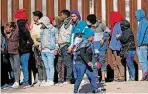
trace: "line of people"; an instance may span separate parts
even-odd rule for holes
[[[8,22],[3,28],[1,35],[1,45],[2,59],[2,63],[10,62],[11,66],[6,67],[10,69],[9,74],[12,79],[13,79],[14,83],[11,87],[14,88],[18,88],[20,85],[24,88],[30,87],[29,76],[29,63],[35,62],[35,68],[37,72],[34,73],[35,81],[31,84],[34,86],[43,86],[60,85],[60,86],[72,83],[74,79],[74,93],[78,93],[78,90],[81,83],[86,81],[85,75],[87,75],[92,87],[93,87],[93,93],[102,91],[100,90],[105,90],[100,84],[99,80],[101,80],[101,83],[105,83],[106,78],[107,66],[106,55],[108,47],[111,51],[111,55],[113,60],[114,76],[114,81],[119,82],[125,81],[125,72],[123,64],[121,63],[121,59],[125,59],[128,67],[129,73],[129,81],[135,81],[135,74],[134,57],[136,53],[136,49],[133,32],[128,21],[124,19],[120,13],[114,11],[110,13],[110,21],[111,27],[109,28],[99,20],[97,18],[95,14],[89,14],[86,19],[86,21],[82,20],[78,10],[72,10],[71,12],[68,10],[61,10],[60,15],[54,18],[46,16],[43,16],[42,12],[38,11],[33,11],[33,20],[30,25],[28,23],[25,9],[21,9],[15,14],[16,22]],[[137,10],[135,16],[136,14],[136,20],[140,22],[138,27],[137,38],[137,52],[140,63],[142,67],[143,76],[142,80],[148,80],[148,31],[148,22],[145,16],[145,12],[142,10]],[[21,68],[23,73],[23,81],[24,82],[20,83],[20,76]],[[56,71],[58,75],[58,82],[56,83],[54,82]],[[98,74],[99,70],[101,70],[101,75]],[[7,69],[2,69],[3,71]],[[32,60],[34,57],[34,61]]]

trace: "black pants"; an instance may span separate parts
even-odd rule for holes
[[[37,46],[35,47],[34,48],[34,54],[36,65],[36,66],[38,73],[38,80],[42,81],[45,80],[46,80],[46,73],[44,64],[41,57],[41,53],[39,49],[38,50],[38,46]]]
[[[9,60],[9,56],[10,55],[6,54],[1,53],[1,76],[2,74],[1,79],[1,85],[3,85],[7,83],[7,84],[12,83],[13,83],[15,79],[13,73],[11,65]],[[9,80],[9,76],[8,73],[9,73],[11,78]]]
[[[66,81],[70,81],[72,77],[72,64],[73,66],[72,61],[72,55],[67,53],[67,51],[68,45],[65,46],[60,49],[61,56],[63,61],[64,66],[66,69]]]
[[[59,54],[57,58],[58,60],[56,64],[56,69],[58,73],[58,82],[63,83],[64,81],[64,66],[62,57],[61,57]]]

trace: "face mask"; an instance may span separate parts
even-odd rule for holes
[[[73,44],[79,44],[82,40],[82,38],[76,37],[75,39],[75,43]]]

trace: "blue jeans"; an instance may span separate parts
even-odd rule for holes
[[[134,60],[134,56],[136,51],[134,50],[129,50],[128,53],[126,60],[129,71],[129,78],[133,80],[135,80],[135,71]]]
[[[86,74],[88,77],[92,87],[94,88],[94,90],[98,88],[97,82],[96,81],[96,77],[92,69],[87,66],[85,66],[87,65],[81,62],[77,61],[75,63],[75,67],[76,71],[75,69],[77,76],[74,86],[74,93],[78,93],[78,90],[84,75],[86,72]]]
[[[24,76],[23,80],[23,84],[29,84],[29,74],[28,70],[29,72],[28,67],[28,63],[30,55],[30,53],[24,53],[26,54],[22,54],[21,57],[21,63],[23,74],[23,78]]]
[[[143,75],[143,77],[144,79],[147,74],[148,76],[148,46],[140,46],[139,48],[138,46],[137,52],[140,64],[141,64]]]
[[[42,55],[42,59],[44,63],[47,77],[47,81],[53,81],[54,79],[54,53],[50,52],[42,52],[41,55]]]

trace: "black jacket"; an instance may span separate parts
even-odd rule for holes
[[[122,45],[121,52],[121,53],[125,53],[129,50],[135,50],[136,49],[134,40],[134,36],[132,31],[130,27],[130,23],[126,20],[122,20],[124,21],[121,21],[120,25],[121,25],[122,34],[120,38],[120,41]]]
[[[17,22],[19,30],[20,42],[19,40],[20,48],[20,53],[22,54],[26,53],[31,52],[33,43],[33,41],[31,37],[30,33],[26,27],[26,22],[28,21],[24,20],[18,20]]]

